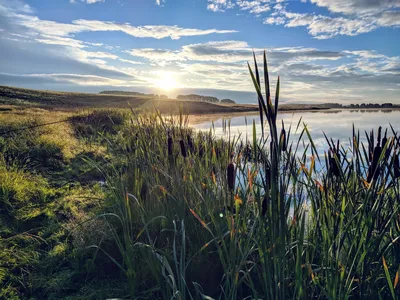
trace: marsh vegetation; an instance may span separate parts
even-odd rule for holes
[[[188,127],[188,115],[166,116],[159,113],[147,114],[123,110],[92,110],[84,113],[66,112],[54,113],[39,109],[24,111],[6,111],[1,114],[0,143],[0,265],[1,297],[11,299],[102,299],[109,298],[144,299],[350,299],[397,299],[399,294],[400,252],[399,135],[392,129],[367,132],[367,143],[360,143],[361,132],[354,129],[350,147],[342,147],[340,142],[326,137],[329,147],[324,155],[318,154],[309,131],[299,123],[294,126],[277,125],[279,98],[279,78],[274,98],[271,93],[266,61],[264,61],[263,76],[259,75],[257,66],[250,72],[258,96],[260,117],[266,125],[258,129],[253,123],[253,136],[247,140],[229,134],[229,123],[226,127],[226,139],[217,138],[212,133],[196,132]],[[61,123],[46,126],[37,125],[56,121]],[[291,137],[296,131],[301,134],[295,141]],[[261,139],[257,139],[257,131],[262,131]]]

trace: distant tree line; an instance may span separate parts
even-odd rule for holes
[[[127,91],[109,90],[105,90],[107,91],[103,91],[99,92],[99,94],[103,94],[120,95],[124,95],[141,96],[145,96],[155,98],[164,99],[168,99],[168,95],[148,94],[137,92]]]
[[[210,96],[206,96],[194,94],[189,94],[187,95],[178,95],[177,98],[178,100],[195,101],[205,102],[218,103],[235,104],[235,101],[234,101],[230,99],[224,99],[220,100],[216,97]]]
[[[350,108],[355,109],[360,108],[358,109],[369,108],[400,108],[400,105],[398,105],[391,103],[384,103],[380,104],[376,103],[370,103],[352,104],[344,105],[337,103],[324,103],[322,104],[317,104],[318,108]]]
[[[392,103],[385,103],[381,104],[375,103],[364,103],[360,104],[351,104],[346,107],[353,108],[399,108],[400,106],[400,105],[396,105]]]

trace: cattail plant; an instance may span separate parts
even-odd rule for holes
[[[180,140],[180,143],[181,153],[184,158],[188,157],[187,156],[187,154],[185,144],[183,140]]]
[[[368,142],[368,155],[369,153],[368,158],[369,162],[372,162],[373,153],[374,149],[373,145],[374,143],[374,132],[372,129],[368,138],[368,134],[367,136]]]
[[[200,141],[199,146],[198,154],[200,158],[203,158],[204,154],[204,146],[202,142],[203,141]]]
[[[388,161],[390,154],[392,149],[393,143],[394,140],[392,139],[385,152],[385,160]],[[385,147],[388,141],[387,134],[388,129],[385,130],[384,138],[382,140],[382,150]]]
[[[379,127],[378,132],[377,143],[373,151],[372,160],[372,161],[368,170],[367,181],[369,184],[373,178],[377,179],[379,175],[379,169],[378,165],[380,156],[382,151],[381,142],[381,135],[382,127]]]
[[[281,151],[284,152],[287,150],[286,132],[284,126],[283,119],[282,122],[282,127],[280,135],[280,139]]]
[[[235,178],[236,176],[235,171],[235,167],[233,161],[232,161],[228,164],[227,171],[227,178],[228,186],[230,190],[234,190],[235,186]]]
[[[328,157],[330,170],[333,175],[338,176],[340,175],[340,171],[339,170],[338,165],[334,156],[332,155],[335,155],[335,152],[334,152],[331,147],[328,152]]]
[[[192,154],[194,151],[194,147],[193,140],[190,134],[188,134],[187,137],[188,148]]]
[[[394,153],[394,160],[393,164],[394,170],[394,177],[395,179],[400,177],[400,160],[396,150],[396,153]]]

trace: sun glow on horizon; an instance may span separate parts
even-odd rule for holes
[[[173,74],[169,73],[163,73],[160,77],[156,82],[156,85],[161,89],[168,91],[175,89],[178,85],[177,81]]]

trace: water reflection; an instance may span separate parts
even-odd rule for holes
[[[342,110],[337,110],[314,111],[282,112],[278,115],[278,124],[280,125],[283,119],[286,129],[292,126],[292,140],[298,137],[305,124],[310,132],[319,153],[323,153],[328,148],[323,133],[335,140],[339,139],[343,146],[349,145],[354,123],[355,128],[360,131],[360,137],[362,141],[366,141],[365,132],[382,126],[384,131],[387,127],[391,134],[390,123],[396,131],[400,130],[400,110],[380,109],[364,109]],[[208,131],[213,126],[216,136],[223,136],[226,134],[223,129],[223,120],[230,124],[231,137],[240,135],[245,139],[252,139],[252,127],[253,121],[256,123],[257,135],[261,137],[260,120],[258,113],[252,114],[191,116],[190,121],[191,126],[198,130]],[[294,133],[300,119],[301,120],[298,132]],[[268,132],[267,126],[265,131]]]

